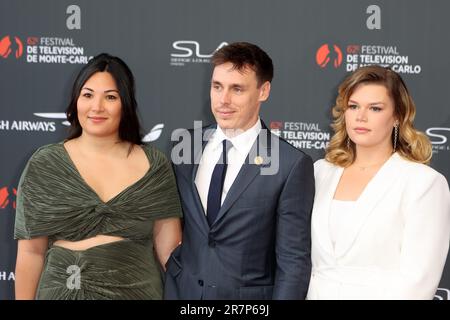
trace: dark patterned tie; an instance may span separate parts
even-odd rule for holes
[[[211,178],[208,195],[207,204],[207,219],[210,227],[216,219],[221,206],[221,199],[223,188],[227,167],[227,154],[229,150],[232,146],[231,142],[227,140],[223,140],[222,143],[223,148],[222,153],[217,163],[214,168]]]

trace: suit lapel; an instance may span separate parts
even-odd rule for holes
[[[391,187],[400,176],[402,171],[402,166],[397,165],[403,160],[397,154],[393,154],[389,160],[383,165],[372,179],[367,185],[358,199],[354,207],[355,212],[354,217],[355,217],[354,222],[355,226],[348,232],[343,233],[342,237],[340,237],[335,249],[335,254],[336,258],[344,255],[351,248],[364,225],[373,212],[376,206],[383,198],[386,193],[392,191]]]
[[[260,132],[244,162],[236,178],[231,186],[227,195],[219,211],[217,218],[213,224],[213,226],[217,224],[250,184],[261,171],[261,168],[269,165],[268,161],[271,149],[271,133],[261,120],[262,128]],[[255,164],[255,160],[249,158],[255,155],[261,157],[263,161],[261,164]]]
[[[331,241],[329,223],[331,208],[331,204],[338,184],[342,175],[344,169],[342,167],[332,166],[327,172],[325,176],[321,177],[320,188],[316,192],[316,196],[314,202],[314,206],[312,219],[314,236],[325,251],[334,256],[334,249]],[[319,183],[315,184],[319,186]]]
[[[192,155],[193,165],[191,166],[190,181],[192,194],[196,207],[195,212],[200,213],[197,216],[198,220],[202,227],[202,230],[209,230],[209,226],[206,218],[206,214],[203,207],[198,191],[195,181],[196,177],[203,151],[206,145],[214,132],[210,130],[217,128],[214,125],[209,127],[202,129],[202,144],[201,148],[195,148],[195,143],[193,143],[193,148]],[[206,134],[203,138],[203,135],[206,131]]]

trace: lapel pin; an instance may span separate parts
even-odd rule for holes
[[[254,163],[257,165],[261,165],[263,162],[264,161],[262,157],[260,156],[256,156],[254,159]]]

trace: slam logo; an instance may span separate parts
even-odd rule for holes
[[[334,44],[332,45],[324,44],[317,50],[316,55],[316,62],[319,67],[324,68],[330,65],[334,67],[335,68],[337,68],[342,64],[343,56],[341,49],[336,45]]]
[[[450,300],[450,290],[446,288],[438,288],[436,293],[435,296],[434,300]]]
[[[450,149],[450,145],[448,142],[448,137],[450,137],[450,128],[444,127],[431,127],[426,130],[426,133],[430,139],[431,145],[432,143],[433,152],[445,151],[449,151]]]
[[[200,43],[196,41],[190,40],[179,40],[172,43],[173,52],[169,55],[171,56],[170,61],[170,66],[183,66],[188,63],[210,63],[210,59],[215,52],[224,46],[229,44],[226,42],[221,42],[212,52],[208,53],[203,53],[204,48],[201,48]]]
[[[0,209],[4,209],[10,206],[14,209],[16,208],[16,198],[17,192],[16,188],[9,188],[5,186],[0,188]]]
[[[0,41],[0,56],[3,58],[14,57],[18,60],[23,54],[23,44],[21,40],[17,37],[16,36],[12,37],[8,35],[3,37]]]

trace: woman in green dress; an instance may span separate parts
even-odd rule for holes
[[[100,54],[92,59],[80,72],[75,81],[72,92],[71,101],[66,112],[71,126],[71,133],[66,141],[41,147],[31,156],[20,179],[17,200],[15,238],[19,239],[16,269],[16,299],[162,299],[162,271],[171,251],[181,242],[181,209],[175,180],[170,163],[164,155],[152,146],[141,144],[140,127],[136,109],[134,78],[129,68],[121,59],[105,54]]]

